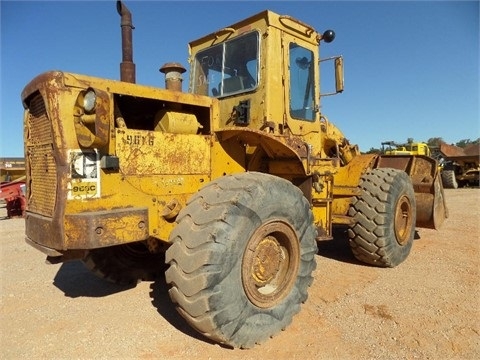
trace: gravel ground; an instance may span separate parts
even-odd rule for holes
[[[46,266],[43,254],[24,244],[24,219],[0,219],[1,261],[0,358],[7,359],[299,359],[480,359],[480,189],[446,189],[446,197],[450,214],[440,231],[419,229],[410,257],[395,269],[383,269],[362,265],[354,260],[342,232],[334,240],[319,243],[318,265],[307,302],[288,328],[266,343],[249,350],[229,349],[212,343],[198,335],[177,315],[161,280],[154,283],[144,282],[131,289],[106,283],[89,273],[79,261]],[[4,206],[0,211],[0,218],[7,214]]]

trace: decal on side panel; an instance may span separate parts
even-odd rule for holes
[[[69,160],[70,177],[68,185],[68,194],[67,198],[70,200],[77,199],[100,198],[100,158],[97,150],[84,150],[76,149],[74,150],[69,150],[68,156]]]

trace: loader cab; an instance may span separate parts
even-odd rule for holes
[[[319,131],[319,102],[320,96],[319,55],[318,48],[322,35],[309,26],[288,16],[279,15],[269,11],[264,11],[245,20],[189,43],[191,69],[189,92],[219,98],[220,115],[218,123],[212,125],[216,131],[230,126],[266,130],[271,133],[281,135],[288,133],[294,135],[302,135]]]

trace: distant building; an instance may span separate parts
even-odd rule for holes
[[[15,180],[24,176],[25,176],[25,158],[0,158],[0,181],[2,182]]]

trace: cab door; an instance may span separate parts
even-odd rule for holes
[[[316,53],[313,49],[305,47],[304,42],[288,34],[284,34],[282,44],[284,64],[285,84],[284,88],[286,101],[285,112],[285,117],[288,127],[293,135],[302,136],[314,132],[319,132],[320,129],[319,124],[318,85],[319,83],[317,67],[318,62]]]

